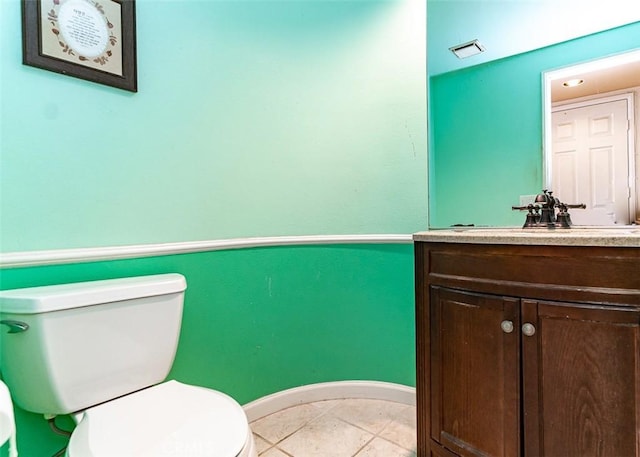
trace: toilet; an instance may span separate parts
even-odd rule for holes
[[[165,381],[174,360],[179,339],[186,279],[178,274],[157,275],[0,291],[0,342],[2,372],[15,404],[28,411],[45,415],[45,419],[70,414],[78,422],[68,442],[67,457],[257,457],[257,452],[244,410],[235,400],[221,392],[172,380]]]

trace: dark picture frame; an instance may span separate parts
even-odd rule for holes
[[[110,86],[137,93],[137,77],[135,0],[22,0],[23,64]]]

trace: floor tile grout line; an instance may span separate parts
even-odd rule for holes
[[[379,435],[375,437],[378,438],[386,442],[394,445],[404,450],[411,452],[416,453],[416,449],[410,449],[396,442],[390,440],[382,436]]]
[[[279,447],[275,444],[272,445],[269,441],[265,440],[266,441],[270,444],[268,448],[265,449],[258,454],[258,457],[264,456],[268,452],[274,449],[275,449],[286,455],[288,457],[296,457]]]
[[[267,439],[261,435],[252,431],[256,435],[265,440],[270,446],[267,450],[274,448],[274,447],[282,452],[285,452],[285,454],[290,455],[281,449],[278,445],[310,424],[315,421],[328,414],[331,410],[338,405],[334,405],[324,410],[318,408],[318,415],[309,420],[305,422],[301,426],[279,440],[274,443]],[[313,403],[319,403],[317,402],[309,402],[307,403],[303,403],[272,413],[274,414],[283,411],[287,409],[292,409],[298,406],[305,405],[313,405]]]
[[[375,433],[370,430],[368,430],[357,424],[352,423],[345,419],[334,415],[331,416],[339,421],[351,426],[355,427],[371,435],[371,438],[358,449],[351,457],[356,457],[363,450],[372,442],[377,438],[403,449],[412,452],[416,451],[412,449],[408,449],[404,446],[385,437],[381,436],[381,433],[390,425],[396,421],[394,419],[390,420],[386,425],[382,427],[379,432]]]
[[[326,400],[321,400],[313,402],[303,403],[273,413],[273,414],[302,405],[312,405],[319,409],[318,415],[308,420],[295,430],[274,443],[264,437],[258,433],[251,432],[258,436],[270,446],[261,453],[261,457],[274,448],[289,457],[299,457],[288,453],[279,446],[284,441],[319,419],[328,415],[337,420],[347,425],[355,427],[365,432],[371,436],[356,452],[352,457],[355,457],[377,438],[400,448],[406,450],[415,454],[415,449],[408,449],[403,445],[380,435],[392,424],[398,422],[402,414],[409,409],[416,406],[410,405],[405,405],[393,414],[387,423],[376,433],[373,432],[355,423],[350,422],[350,420],[330,413],[339,406],[337,402],[325,409],[313,405]],[[391,403],[402,404],[402,403],[390,401]]]
[[[354,453],[352,457],[357,457],[357,455],[369,445],[376,437],[374,434],[367,442]]]
[[[288,452],[287,452],[281,448],[277,446],[274,446],[274,447],[270,449],[276,449],[284,454],[289,457],[298,457],[291,454]]]
[[[381,435],[390,425],[396,422],[399,416],[400,412],[394,416],[394,418],[389,420],[389,422],[382,427],[379,432],[375,433],[370,430],[368,430],[357,424],[353,423],[348,420],[344,418],[333,415],[333,417],[344,423],[355,427],[369,434],[374,435],[351,457],[357,457],[357,454],[361,452],[366,446],[377,438],[400,448],[407,451],[416,453],[416,449],[410,449],[399,443],[392,440]],[[408,409],[409,408],[403,408],[401,411]]]
[[[353,423],[346,419],[336,416],[332,416],[342,422],[355,427],[372,435],[377,436],[378,433],[382,432],[389,424],[387,424],[377,433],[370,430],[368,430],[360,425]]]
[[[259,437],[263,440],[269,444],[269,447],[275,446],[275,444],[271,442],[271,441],[267,439],[263,436],[256,432],[255,433],[252,429],[252,434]]]
[[[381,429],[377,436],[381,439],[384,440],[401,448],[415,453],[417,451],[414,449],[408,449],[403,445],[392,440],[380,435],[392,424],[398,422],[401,413],[407,410],[409,408],[404,408],[395,415],[394,419],[393,419],[386,425]]]
[[[415,451],[412,449],[407,449],[405,446],[390,439],[382,436],[381,435],[389,426],[397,422],[402,412],[414,406],[411,405],[407,405],[407,407],[400,410],[395,414],[392,417],[377,433],[367,429],[360,425],[356,423],[350,421],[349,419],[337,416],[338,415],[331,415],[335,418],[349,425],[354,426],[370,434],[374,434],[374,438],[379,437],[385,441],[410,451]]]

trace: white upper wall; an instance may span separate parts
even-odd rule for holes
[[[21,64],[20,2],[0,0],[1,77],[0,82],[0,252],[10,252],[216,240],[242,237],[410,233],[427,228],[426,7],[424,0],[309,1],[254,0],[250,1],[136,1],[138,90],[135,94]]]

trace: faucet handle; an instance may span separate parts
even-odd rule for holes
[[[562,228],[569,228],[572,224],[571,222],[569,213],[567,212],[562,211],[557,215],[556,222],[556,226]]]
[[[526,210],[528,211],[525,222],[522,228],[535,227],[539,219],[539,205],[529,204],[525,206],[512,206],[512,210],[519,210],[521,211]]]

